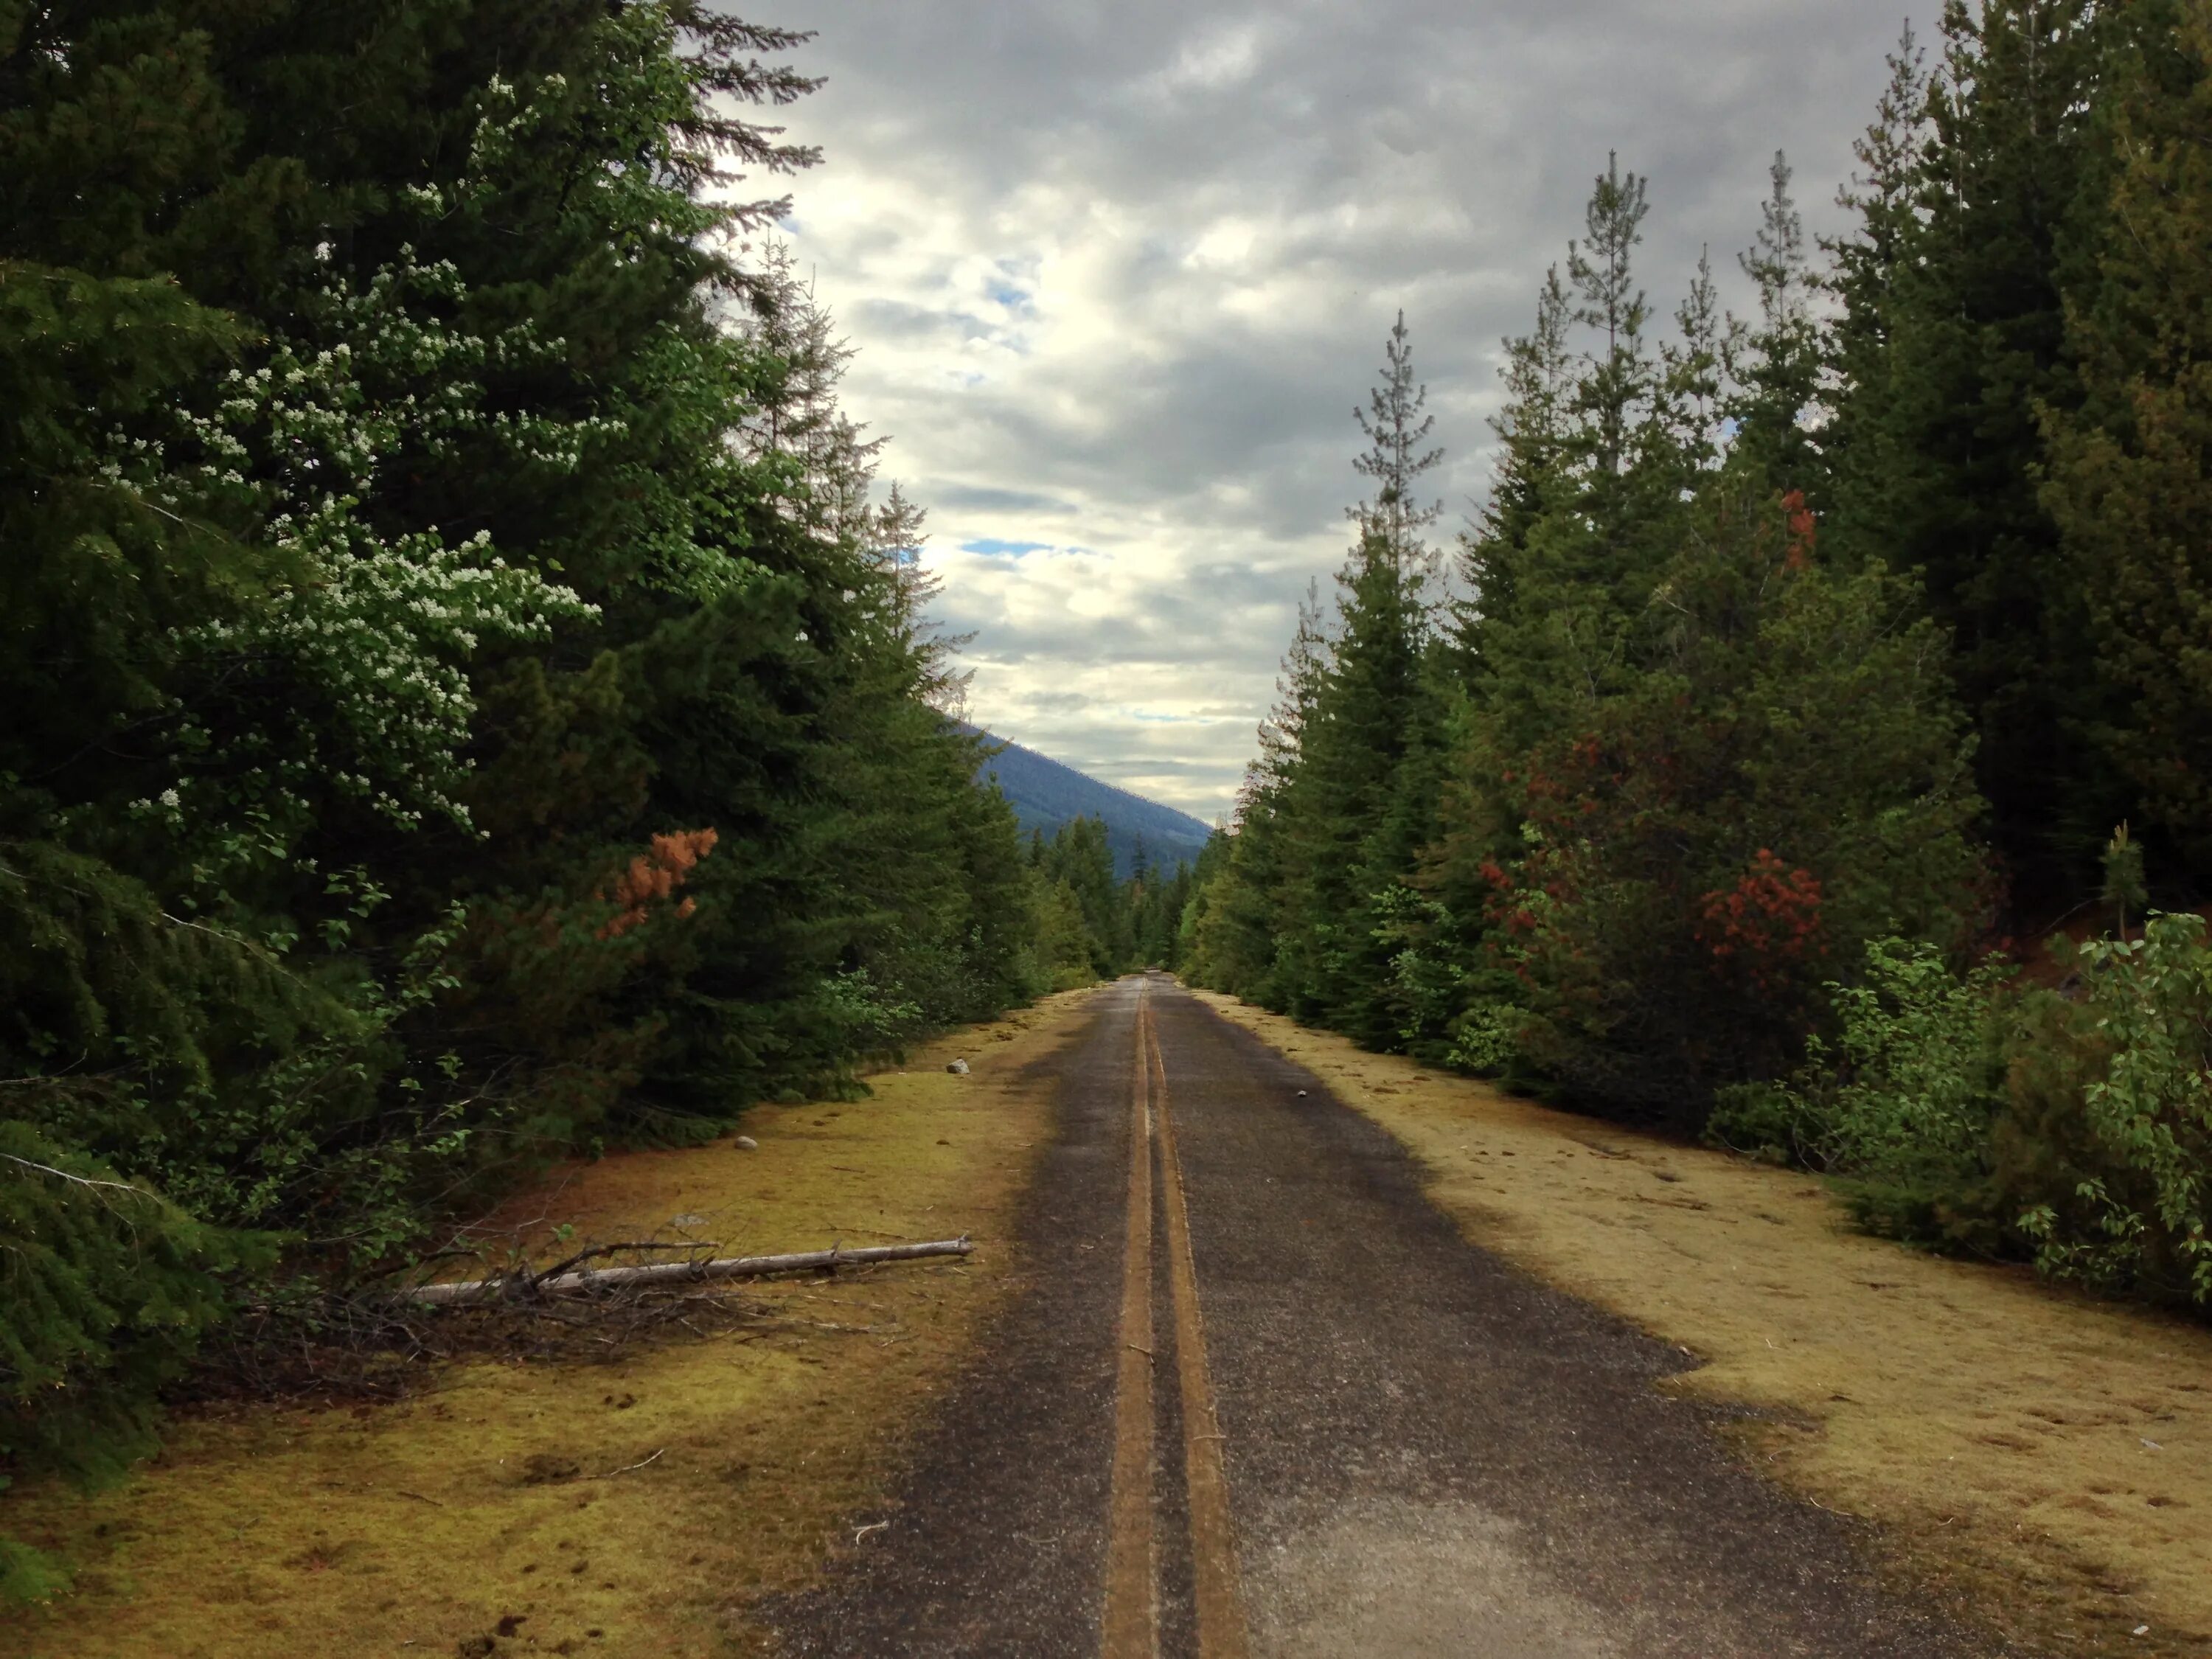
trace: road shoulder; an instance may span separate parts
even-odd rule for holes
[[[172,1659],[542,1651],[668,1659],[757,1646],[751,1610],[763,1598],[810,1583],[851,1540],[842,1524],[896,1482],[906,1444],[1014,1281],[1013,1218],[1052,1127],[1051,1087],[1035,1066],[1086,1025],[1090,993],[1073,993],[937,1042],[871,1080],[873,1099],[757,1108],[741,1125],[757,1151],[725,1141],[678,1152],[626,1153],[569,1167],[504,1207],[501,1219],[535,1246],[563,1221],[582,1237],[670,1237],[672,1222],[737,1254],[972,1234],[973,1257],[753,1286],[763,1318],[731,1337],[638,1347],[610,1363],[470,1364],[452,1368],[433,1389],[390,1407],[253,1407],[179,1420],[161,1457],[119,1488],[88,1501],[58,1490],[10,1494],[10,1527],[79,1564],[77,1589],[51,1607],[0,1616],[0,1647],[33,1659]]]
[[[1806,1176],[1616,1129],[1355,1046],[1212,993],[1198,993],[1211,1007],[1309,1070],[1407,1148],[1427,1172],[1429,1195],[1471,1242],[1686,1350],[1704,1363],[1666,1385],[1710,1401],[1751,1406],[1744,1450],[1763,1469],[1823,1506],[1866,1518],[1899,1571],[1965,1594],[2016,1638],[2070,1654],[2201,1654],[2212,1620],[2212,1331],[2050,1290],[2022,1272],[1936,1259],[1853,1233],[1826,1188]]]

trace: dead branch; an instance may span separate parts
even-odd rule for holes
[[[939,1256],[965,1256],[973,1248],[965,1236],[955,1240],[846,1249],[834,1245],[830,1249],[756,1257],[656,1263],[623,1267],[579,1270],[543,1276],[525,1273],[494,1279],[418,1285],[397,1294],[396,1300],[443,1305],[465,1304],[528,1295],[586,1292],[599,1290],[755,1277]]]
[[[537,1273],[522,1275],[532,1291],[553,1281],[562,1280],[583,1261],[620,1253],[654,1250],[711,1250],[718,1246],[707,1243],[663,1242],[647,1241],[595,1246],[576,1253]]]
[[[142,1188],[127,1183],[78,1176],[48,1165],[10,1154],[0,1153],[0,1159],[28,1170],[50,1176],[72,1185],[89,1189],[110,1190],[129,1194],[138,1198],[151,1199],[155,1195]]]

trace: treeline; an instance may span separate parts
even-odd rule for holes
[[[416,1254],[437,1224],[539,1159],[606,1144],[703,1138],[750,1101],[851,1086],[857,1059],[1028,997],[1073,969],[1041,953],[1059,893],[1032,866],[1006,803],[974,784],[979,748],[949,720],[960,679],[928,621],[912,508],[870,503],[877,447],[837,408],[842,348],[829,319],[762,233],[782,210],[744,184],[811,162],[760,114],[811,89],[784,55],[804,39],[686,0],[366,0],[343,6],[60,0],[0,5],[0,1481],[41,1468],[95,1474],[143,1448],[154,1392],[242,1299],[312,1319],[313,1284],[356,1281]],[[33,1555],[0,1542],[0,1571],[20,1594],[47,1583]]]
[[[1028,862],[1038,887],[1042,926],[1036,948],[1056,988],[1070,988],[1149,967],[1175,971],[1182,965],[1182,921],[1194,892],[1194,871],[1182,861],[1171,872],[1149,856],[1139,838],[1131,876],[1119,879],[1107,823],[1087,815],[1064,823],[1048,842],[1042,830],[1032,831]]]
[[[1931,55],[1907,31],[1849,187],[1850,234],[1810,246],[1783,159],[1741,270],[1758,295],[1754,315],[1727,315],[1706,261],[1662,329],[1638,273],[1647,180],[1613,165],[1595,184],[1583,233],[1542,282],[1532,331],[1507,343],[1492,491],[1445,568],[1421,477],[1439,458],[1401,317],[1361,427],[1371,483],[1332,606],[1309,599],[1228,840],[1210,854],[1183,926],[1191,976],[1303,1019],[1577,1103],[1837,1171],[1872,1224],[2167,1299],[2212,1296],[2212,962],[2194,906],[2212,881],[2212,543],[2205,536],[2212,363],[2212,22],[2179,2],[1948,4]],[[2044,937],[2106,935],[2051,966]]]

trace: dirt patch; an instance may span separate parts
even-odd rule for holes
[[[1349,1504],[1324,1523],[1267,1555],[1253,1586],[1256,1650],[1277,1659],[1376,1659],[1376,1656],[1483,1655],[1485,1659],[1622,1659],[1634,1646],[1596,1626],[1591,1607],[1532,1573],[1516,1550],[1510,1524],[1464,1504],[1370,1498]]]
[[[2019,1637],[2068,1654],[2202,1655],[2212,1641],[2212,1331],[2142,1311],[2098,1304],[2044,1286],[2025,1272],[1940,1260],[1852,1233],[1839,1204],[1816,1180],[1543,1109],[1476,1081],[1433,1073],[1214,994],[1207,1003],[1315,1073],[1412,1150],[1431,1175],[1431,1195],[1474,1242],[1677,1344],[1705,1363],[1668,1385],[1698,1396],[1759,1408],[1741,1430],[1749,1455],[1820,1504],[1873,1520],[1912,1571],[1955,1584]]]
[[[162,1455],[125,1487],[88,1501],[53,1488],[9,1495],[10,1529],[78,1566],[76,1590],[48,1608],[0,1617],[0,1649],[40,1659],[193,1659],[549,1652],[675,1659],[756,1646],[748,1610],[759,1597],[804,1583],[848,1539],[840,1524],[895,1480],[904,1431],[951,1376],[1015,1270],[1010,1220],[1050,1126],[1048,1093],[1022,1070],[1072,1034],[1090,994],[1076,992],[936,1045],[872,1082],[874,1099],[755,1109],[742,1127],[759,1144],[620,1155],[569,1168],[494,1219],[544,1251],[559,1223],[584,1238],[696,1235],[738,1254],[972,1235],[972,1257],[747,1287],[763,1316],[720,1338],[647,1346],[607,1361],[457,1365],[434,1389],[386,1408],[249,1410],[179,1422]],[[957,1055],[970,1061],[965,1077],[942,1070]]]

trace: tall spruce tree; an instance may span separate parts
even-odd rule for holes
[[[1460,534],[1457,557],[1460,591],[1452,602],[1456,666],[1462,679],[1480,673],[1483,656],[1482,633],[1487,622],[1510,621],[1516,601],[1516,570],[1534,527],[1559,505],[1571,472],[1567,453],[1575,382],[1571,341],[1572,307],[1555,265],[1540,289],[1534,325],[1529,334],[1503,341],[1503,408],[1490,422],[1498,446],[1491,487],[1475,525]]]
[[[1792,172],[1784,155],[1778,151],[1770,170],[1771,194],[1762,208],[1762,222],[1752,247],[1738,258],[1740,265],[1756,289],[1760,307],[1757,321],[1729,330],[1723,356],[1732,388],[1725,407],[1735,428],[1732,447],[1739,464],[1754,466],[1780,491],[1801,493],[1817,507],[1826,503],[1825,466],[1810,420],[1820,390],[1824,344],[1810,307],[1816,283],[1808,259],[1802,221],[1791,191]],[[1690,340],[1697,338],[1700,283],[1682,319]]]
[[[1328,645],[1317,585],[1311,583],[1297,605],[1296,622],[1276,684],[1277,699],[1258,729],[1258,752],[1248,765],[1238,794],[1231,831],[1209,845],[1200,900],[1192,917],[1189,971],[1195,980],[1280,1012],[1288,1006],[1290,972],[1302,955],[1293,921],[1306,881],[1303,848],[1295,830],[1294,801],[1306,737],[1314,724],[1327,665]]]
[[[1440,460],[1401,313],[1386,343],[1383,373],[1357,420],[1370,447],[1354,465],[1373,485],[1372,495],[1348,510],[1358,537],[1338,578],[1338,621],[1313,708],[1301,733],[1299,765],[1285,800],[1304,877],[1290,934],[1289,1005],[1295,1013],[1340,1027],[1368,1046],[1390,1046],[1396,1030],[1387,1006],[1389,951],[1383,933],[1385,896],[1408,879],[1432,817],[1437,707],[1430,659],[1435,555],[1422,535],[1442,509],[1419,499],[1420,478]]]
[[[1864,222],[1840,276],[1850,310],[1842,330],[1851,379],[1840,392],[1837,536],[1849,551],[1923,571],[1932,612],[1954,635],[1959,690],[1980,732],[1976,769],[1991,811],[1990,830],[2030,913],[2062,909],[2090,869],[2112,821],[2109,769],[2069,716],[2069,702],[2091,677],[2081,631],[2081,589],[2035,486],[2044,450],[2036,409],[2070,410],[2079,399],[2066,352],[2063,295],[2102,215],[2083,190],[2100,48],[2100,19],[2087,0],[1994,0],[1976,9],[1953,0],[1942,15],[1943,51],[1929,87],[1926,132],[1905,193],[1894,168],[1917,136],[1905,110],[1915,81],[1909,50],[1896,58],[1890,97],[1864,147],[1869,183],[1858,193]]]
[[[1461,547],[1463,587],[1454,656],[1473,702],[1473,732],[1499,757],[1525,749],[1619,684],[1625,635],[1648,605],[1654,581],[1683,526],[1686,494],[1716,461],[1711,416],[1722,406],[1723,341],[1710,289],[1695,288],[1681,314],[1694,332],[1663,356],[1646,336],[1650,308],[1633,263],[1649,203],[1644,179],[1620,169],[1617,156],[1595,181],[1584,215],[1589,240],[1571,244],[1571,293],[1549,277],[1540,295],[1535,332],[1507,344],[1507,404],[1497,426],[1503,441],[1492,502]]]
[[[2131,9],[2110,45],[2098,143],[2110,179],[2107,211],[2118,233],[2102,238],[2095,269],[2070,298],[2068,341],[2082,393],[2078,405],[2045,404],[2050,477],[2041,500],[2056,520],[2084,611],[2066,620],[2086,635],[2094,675],[2069,690],[2082,738],[2113,762],[2127,788],[2127,817],[2150,832],[2173,890],[2193,900],[2212,882],[2212,559],[2203,529],[2212,511],[2212,337],[2203,250],[2212,228],[2212,21],[2148,4]]]
[[[1893,552],[1877,544],[1887,489],[1915,463],[1894,451],[1908,436],[1901,423],[1887,420],[1892,335],[1904,303],[1896,291],[1906,281],[1922,228],[1923,167],[1929,139],[1929,77],[1925,51],[1909,21],[1886,61],[1889,73],[1873,120],[1854,143],[1855,171],[1836,201],[1854,220],[1847,234],[1821,239],[1828,265],[1818,277],[1834,309],[1823,336],[1826,388],[1821,441],[1829,469],[1827,556],[1848,560]]]

